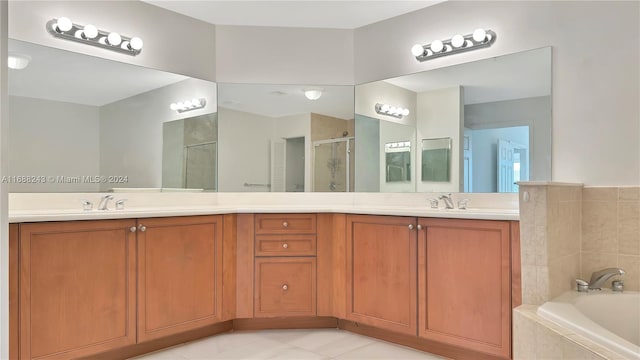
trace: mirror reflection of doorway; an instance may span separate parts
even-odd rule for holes
[[[217,178],[216,171],[217,145],[216,141],[198,144],[188,145],[184,146],[184,162],[185,166],[184,175],[184,180],[185,188],[192,189],[203,189],[206,191],[216,191]]]
[[[290,138],[275,139],[271,141],[271,177],[271,192],[301,192],[305,191],[305,137],[294,137]]]

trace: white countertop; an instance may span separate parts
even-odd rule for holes
[[[448,218],[498,220],[519,220],[519,209],[513,206],[514,200],[517,205],[517,194],[501,195],[483,193],[484,197],[474,194],[453,194],[459,198],[470,198],[469,208],[465,210],[431,209],[425,199],[427,195],[389,194],[343,194],[339,196],[332,194],[261,195],[255,194],[201,194],[197,195],[115,194],[119,198],[128,198],[125,210],[97,210],[85,211],[81,209],[79,199],[89,198],[96,204],[102,194],[72,194],[10,194],[9,223],[53,221],[90,220],[205,215],[239,213],[339,213]],[[499,195],[493,197],[486,195]]]

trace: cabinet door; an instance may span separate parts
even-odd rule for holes
[[[135,318],[135,234],[129,229],[135,225],[134,220],[107,220],[103,221],[84,221],[20,224],[20,273],[19,277],[20,297],[20,359],[66,359],[85,356],[135,343],[136,339]]]
[[[416,218],[380,216],[369,216],[349,215],[347,219],[347,319],[401,333],[417,335],[417,239],[415,227]]]
[[[462,220],[446,219],[421,219],[419,223],[423,229],[419,231],[419,336],[429,339],[508,358],[510,353],[510,260],[509,223],[504,221]]]
[[[298,316],[316,316],[316,259],[311,257],[305,258],[289,257],[291,258],[259,258],[255,260],[255,317]]]
[[[185,217],[140,219],[138,226],[138,338],[140,342],[178,333],[215,323],[221,320],[222,284],[222,216],[191,216]]]

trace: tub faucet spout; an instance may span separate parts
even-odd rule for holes
[[[609,279],[614,276],[621,275],[625,275],[625,270],[618,268],[607,268],[602,270],[593,273],[589,282],[589,289],[601,289],[602,285]]]

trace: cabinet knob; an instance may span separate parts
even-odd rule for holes
[[[130,229],[130,232],[136,232],[137,228],[134,226],[133,225]]]
[[[282,289],[286,291],[287,289],[288,291],[288,285],[286,284],[285,283],[282,287]]]
[[[423,229],[422,225],[417,225],[417,230],[422,230]]]
[[[142,225],[141,226],[140,224],[139,229],[141,232],[145,232],[146,230],[146,226]]]
[[[283,227],[287,228],[289,224],[287,224],[289,223],[285,221],[282,223]]]
[[[287,249],[288,248],[288,244],[286,243],[285,243],[281,246],[285,249]]]
[[[409,224],[408,227],[409,230],[413,230],[414,229],[414,225],[413,224]]]

